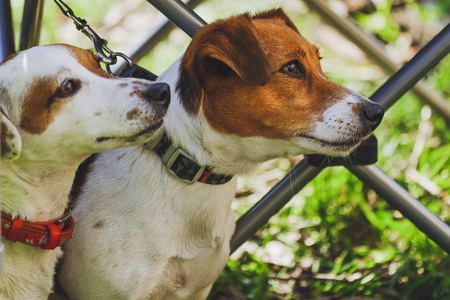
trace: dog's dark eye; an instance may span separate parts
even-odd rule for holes
[[[61,85],[57,91],[55,95],[57,97],[67,97],[73,94],[76,90],[78,85],[76,80],[68,79],[66,79]]]
[[[74,88],[74,84],[72,80],[66,80],[61,86],[60,91],[61,93],[66,94],[67,94],[72,92]]]
[[[305,70],[304,66],[299,62],[296,60],[292,61],[291,61],[284,65],[280,70],[280,72],[288,75],[292,77],[301,78],[299,77],[304,77],[306,71]]]
[[[297,74],[299,73],[299,69],[297,65],[298,64],[292,63],[290,63],[284,67],[283,70],[284,72],[292,74]]]

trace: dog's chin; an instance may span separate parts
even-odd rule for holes
[[[308,144],[308,148],[312,151],[308,154],[319,154],[337,157],[347,156],[359,146],[360,146],[363,141],[368,138],[371,134],[363,137],[344,140],[343,139],[337,140],[326,140],[317,138],[310,136],[304,135],[298,136],[304,141],[300,144]]]
[[[328,147],[324,146],[322,150],[326,150],[324,151],[320,151],[319,154],[322,154],[335,157],[343,157],[347,156],[360,145],[362,141],[360,139],[360,141],[356,143],[352,143],[345,145],[346,144],[329,146]]]
[[[144,129],[136,133],[131,135],[119,136],[113,136],[115,135],[100,137],[96,138],[96,143],[103,145],[113,145],[117,144],[120,146],[112,146],[115,147],[122,147],[143,144],[147,142],[157,136],[162,129],[163,120],[162,119],[155,122],[151,125]]]

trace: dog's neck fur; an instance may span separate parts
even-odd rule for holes
[[[2,211],[14,217],[19,217],[27,221],[36,222],[50,221],[58,218],[63,214],[68,202],[68,197],[76,170],[79,164],[84,159],[80,158],[77,163],[73,158],[70,160],[59,160],[58,164],[41,161],[26,160],[19,158],[18,160],[2,162]]]

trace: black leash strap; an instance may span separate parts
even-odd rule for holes
[[[127,64],[118,76],[121,77],[129,77],[145,79],[151,81],[155,81],[158,77],[158,76],[149,71],[142,67],[133,63],[131,65]]]

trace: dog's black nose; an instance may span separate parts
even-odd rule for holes
[[[363,111],[364,117],[370,122],[371,130],[375,130],[380,123],[384,115],[384,109],[379,105],[375,103],[368,103],[365,107]]]
[[[154,101],[163,102],[163,104],[167,104],[168,105],[170,101],[170,87],[168,84],[164,83],[154,83],[147,89],[147,93],[145,93],[149,96],[149,100]]]

